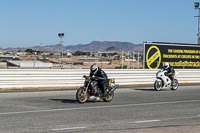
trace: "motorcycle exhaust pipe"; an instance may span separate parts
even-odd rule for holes
[[[111,93],[116,90],[119,86],[118,84],[116,85],[111,89],[110,93]]]

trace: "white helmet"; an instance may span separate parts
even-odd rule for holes
[[[167,62],[164,63],[164,68],[167,69],[169,68],[169,63]]]
[[[90,71],[94,73],[92,74],[96,74],[96,73],[98,70],[98,66],[95,64],[90,67]]]

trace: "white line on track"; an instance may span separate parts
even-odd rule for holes
[[[183,117],[173,118],[167,118],[159,120],[143,120],[139,121],[129,122],[127,123],[135,123],[136,124],[145,123],[158,122],[163,121],[176,120],[187,119],[191,119],[195,118],[200,117],[200,115],[196,115],[198,116]]]
[[[191,119],[195,118],[200,117],[200,116],[196,115],[198,116],[194,116],[184,117],[172,118],[168,118],[162,119],[162,121],[175,120],[187,119]]]
[[[157,122],[162,121],[160,120],[145,120],[143,121],[136,121],[133,123],[139,124],[140,123],[144,123]]]
[[[88,128],[86,127],[73,127],[69,128],[64,128],[56,129],[52,129],[52,131],[57,131],[70,130],[83,129]]]
[[[131,104],[117,105],[101,106],[86,107],[72,108],[65,108],[57,109],[41,110],[26,111],[16,112],[6,112],[0,113],[0,115],[7,115],[18,114],[33,113],[51,112],[60,111],[64,111],[79,110],[92,109],[107,108],[112,108],[123,107],[138,106],[154,105],[174,104],[183,103],[185,103],[200,102],[200,100],[189,100],[185,101],[178,101],[162,102],[147,103]]]

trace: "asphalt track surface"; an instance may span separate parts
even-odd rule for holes
[[[65,133],[69,132],[92,133],[156,133],[174,133],[178,132],[185,133],[200,133],[200,86],[180,86],[177,91],[172,91],[169,89],[164,89],[158,92],[154,91],[152,87],[128,88],[121,88],[115,91],[115,96],[112,102],[107,103],[102,101],[96,102],[89,101],[84,104],[77,103],[75,96],[76,90],[56,91],[23,92],[18,92],[0,93],[0,132],[3,133]]]

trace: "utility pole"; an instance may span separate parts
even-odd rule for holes
[[[197,42],[200,46],[200,13],[199,2],[195,2],[194,5],[195,9],[198,9],[198,16],[194,16],[194,17],[198,17],[198,33],[197,34],[198,38]]]
[[[123,49],[122,51],[122,59],[121,57],[122,61],[122,64],[121,69],[123,69]]]
[[[134,68],[134,50],[133,52],[133,70]]]
[[[62,60],[62,64],[61,69],[63,69],[63,65],[64,67],[63,62],[63,48],[62,41],[63,43],[62,38],[64,37],[64,33],[58,33],[58,35],[61,39],[60,44],[61,42],[61,52]]]
[[[127,66],[127,70],[128,68],[129,63],[130,65],[129,58],[129,50],[128,53],[128,57]]]
[[[139,68],[139,50],[138,52],[138,70]]]

